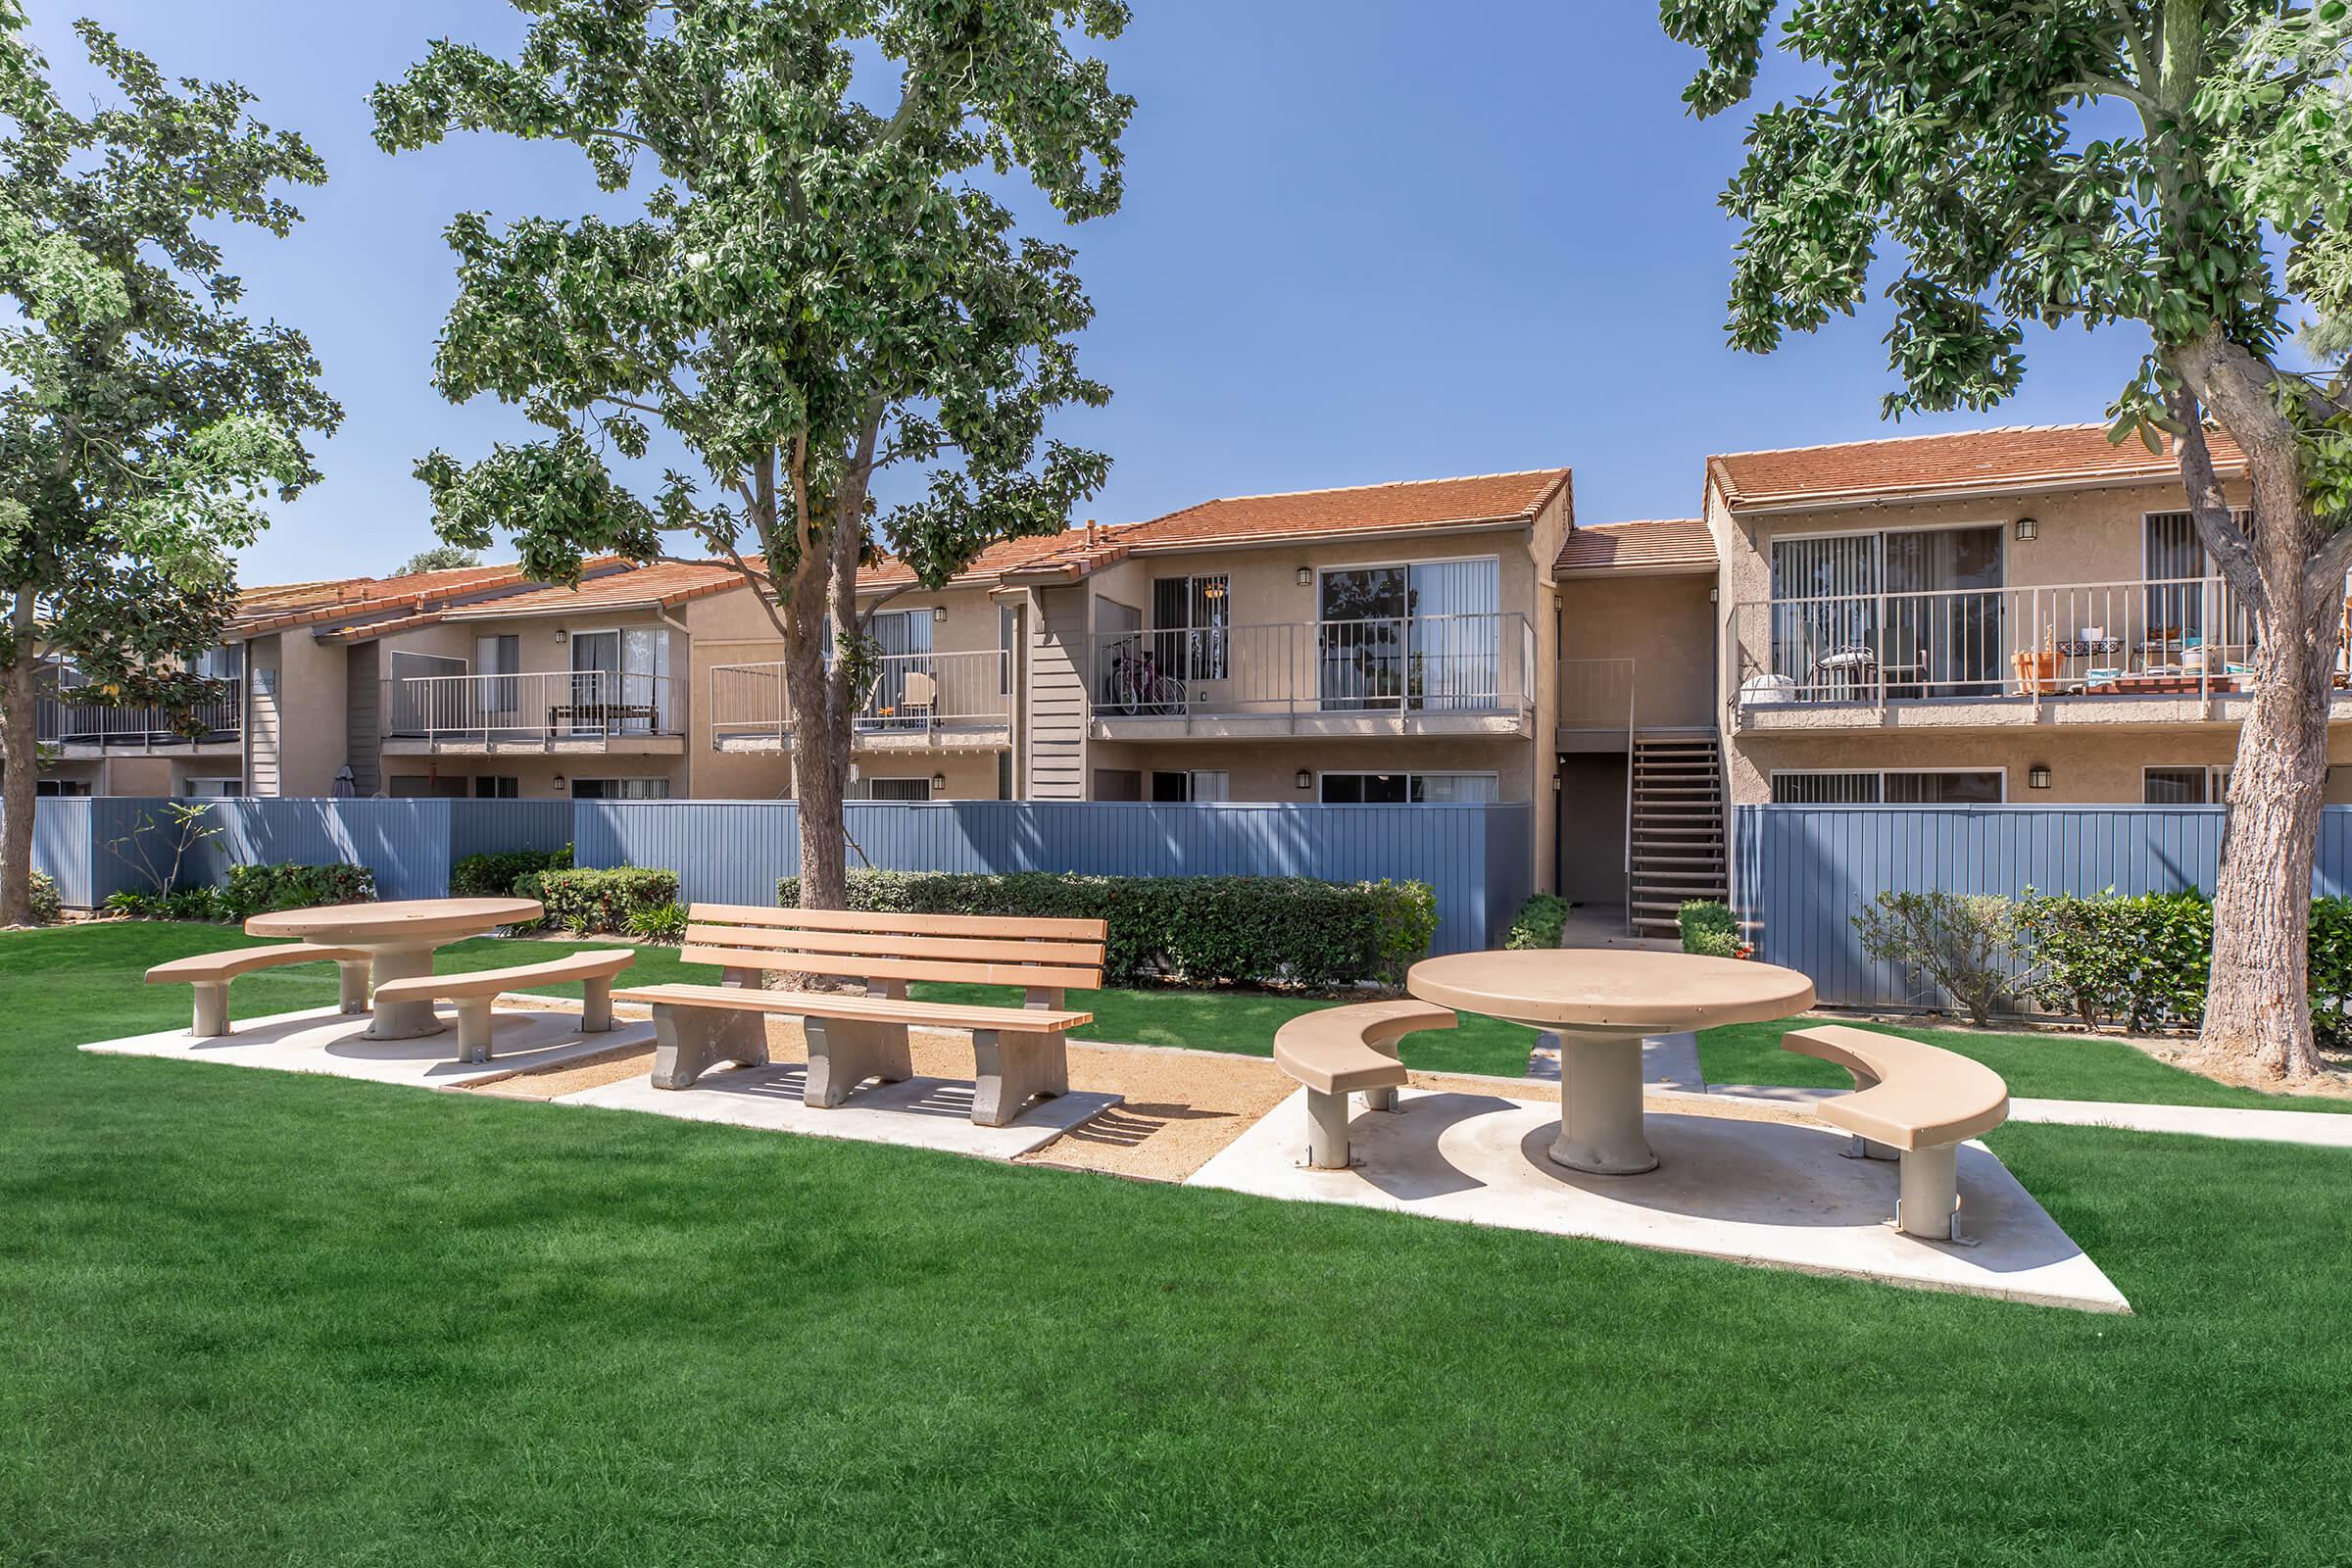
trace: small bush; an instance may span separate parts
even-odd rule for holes
[[[220,921],[232,917],[222,889],[210,885],[173,889],[160,897],[162,918],[180,921]]]
[[[2161,1026],[2191,1026],[2201,1018],[2213,937],[2212,905],[2197,893],[2118,896],[2110,889],[2098,896],[2041,895],[2029,888],[2018,906],[2019,933],[2034,961],[2031,997],[2043,1009],[2072,1015],[2087,1027],[2116,1024],[2137,1033]]]
[[[1395,984],[1410,964],[1426,955],[1438,925],[1435,894],[1426,884],[1382,882],[1344,884],[1277,877],[1110,877],[1030,873],[989,875],[865,871],[849,873],[849,905],[870,912],[948,913],[1039,918],[1098,918],[1107,922],[1106,983],[1125,986],[1156,977],[1198,984],[1285,984],[1327,990],[1367,981]],[[797,906],[799,878],[784,878],[777,889],[781,906]]]
[[[627,933],[639,913],[677,903],[678,879],[676,872],[658,868],[617,867],[607,869],[549,870],[538,874],[539,892],[535,895],[545,907],[548,925],[561,929],[585,933]]]
[[[568,844],[559,851],[524,850],[479,854],[459,858],[452,866],[449,883],[451,897],[507,897],[519,895],[518,883],[526,875],[572,868],[572,849]]]
[[[686,906],[673,902],[659,906],[637,910],[629,919],[628,929],[631,934],[652,941],[672,944],[682,942],[689,922],[689,912]]]
[[[2007,898],[1989,895],[1962,895],[1936,890],[1929,892],[1883,893],[1851,920],[1869,957],[1916,967],[1966,1010],[1975,1026],[1983,1028],[2003,994],[2032,987],[2031,976],[2020,976],[2018,906]]]
[[[1549,894],[1537,894],[1525,903],[1512,922],[1504,945],[1507,949],[1518,950],[1555,949],[1559,946],[1567,913],[1572,906],[1568,902]]]
[[[49,874],[36,870],[31,872],[29,898],[31,918],[34,924],[41,925],[56,923],[63,915],[62,900],[54,880]]]
[[[1678,917],[1682,946],[1686,953],[1722,957],[1738,957],[1743,949],[1732,910],[1723,902],[1692,900],[1682,904]]]
[[[2335,897],[2315,899],[2311,908],[2309,946],[2309,987],[2314,1034],[2321,1047],[2334,1051],[2352,1049],[2352,1017],[2345,1010],[2352,1003],[2352,899]]]
[[[283,862],[231,866],[225,887],[202,890],[216,895],[216,912],[208,916],[172,915],[176,918],[221,918],[241,920],[262,912],[373,901],[375,897],[372,872],[367,867],[346,862],[322,865]]]

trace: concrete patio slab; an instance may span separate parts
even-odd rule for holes
[[[2101,1312],[2129,1312],[2127,1299],[1987,1150],[1972,1142],[1958,1151],[1964,1228],[1977,1247],[1921,1241],[1887,1226],[1897,1188],[1893,1163],[1845,1158],[1845,1135],[1801,1124],[1649,1111],[1644,1124],[1661,1165],[1641,1176],[1585,1176],[1545,1157],[1559,1121],[1556,1102],[1475,1094],[1404,1091],[1396,1113],[1358,1112],[1350,1131],[1358,1165],[1346,1171],[1310,1171],[1302,1163],[1307,1123],[1301,1091],[1196,1173],[1189,1183],[1291,1200],[1341,1203],[1727,1258],[1731,1260]]]
[[[970,1122],[974,1089],[970,1082],[919,1076],[896,1084],[867,1084],[847,1103],[831,1109],[813,1109],[802,1102],[807,1064],[799,1061],[753,1068],[724,1068],[710,1071],[686,1090],[656,1090],[647,1074],[557,1097],[551,1103],[622,1109],[796,1134],[878,1143],[1005,1160],[1034,1152],[1120,1102],[1119,1094],[1072,1093],[1035,1102],[1009,1125],[991,1129]]]
[[[625,1023],[609,1032],[580,1033],[577,1012],[496,1012],[493,1059],[485,1064],[457,1062],[458,1035],[453,1009],[437,1009],[447,1028],[440,1034],[389,1042],[363,1038],[368,1017],[322,1008],[238,1020],[231,1036],[198,1039],[181,1029],[82,1045],[83,1052],[151,1056],[325,1075],[428,1088],[466,1088],[513,1074],[651,1044],[654,1032],[650,1023]]]
[[[2352,1149],[2352,1112],[2341,1112],[2011,1098],[2009,1120],[2019,1122],[2088,1126],[2241,1140]],[[1847,1091],[1817,1087],[1719,1086],[1708,1092],[1727,1100],[1807,1104]]]

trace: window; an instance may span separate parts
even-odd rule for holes
[[[36,797],[59,798],[85,798],[92,795],[92,787],[90,781],[72,779],[38,779],[36,783]]]
[[[998,800],[1014,800],[1012,758],[1010,752],[996,753]]]
[[[898,803],[927,803],[931,797],[931,780],[927,777],[908,778],[876,778],[866,782],[864,798],[875,802]]]
[[[476,673],[486,676],[514,677],[519,673],[518,634],[493,634],[476,637]],[[486,680],[480,683],[481,706],[486,712],[506,714],[515,711],[519,683],[512,678]]]
[[[193,672],[203,678],[231,683],[240,681],[243,671],[243,646],[239,644],[225,644],[205,651],[194,662]]]
[[[514,776],[480,775],[473,780],[473,796],[477,799],[518,799],[518,778]]]
[[[1017,658],[1020,619],[1018,608],[1003,604],[999,607],[1000,693],[1009,695],[1012,690],[1014,665]]]
[[[1152,773],[1152,800],[1156,803],[1218,803],[1229,800],[1229,774],[1221,770],[1169,771],[1164,770]]]
[[[2221,805],[2226,803],[2230,767],[2224,765],[2206,766],[2152,766],[2143,769],[2143,803],[2149,805]]]
[[[1483,804],[1497,800],[1497,776],[1491,773],[1372,773],[1327,772],[1320,775],[1320,799],[1323,804]]]
[[[576,800],[612,800],[635,801],[667,799],[669,794],[669,781],[662,778],[574,778],[570,785],[570,796]]]
[[[2005,770],[1996,770],[1777,771],[1772,776],[1772,803],[1778,805],[1995,805],[2005,800]]]
[[[189,777],[181,793],[187,796],[201,798],[236,798],[244,793],[242,777]]]
[[[1157,669],[1193,680],[1222,680],[1228,677],[1229,578],[1222,574],[1154,579],[1152,586],[1152,624]]]
[[[1893,697],[1986,695],[1999,691],[2008,676],[2003,636],[2004,528],[1997,524],[1775,539],[1771,549],[1773,673],[1793,679],[1806,699],[1861,698],[1875,695],[1882,674]]]
[[[429,798],[462,799],[469,794],[469,781],[464,777],[439,777],[424,775],[393,775],[387,781],[388,794],[395,798]]]
[[[1492,557],[1325,570],[1320,574],[1318,594],[1319,700],[1324,710],[1358,710],[1369,709],[1480,710],[1494,707],[1501,696],[1499,562]]]
[[[2230,605],[2221,638],[2229,659],[2250,659],[2254,638],[2250,612],[2220,588],[2216,572],[2189,513],[2148,514],[2144,520],[2145,642],[2157,660],[2206,645],[2208,614],[2219,616],[2225,597]],[[2240,529],[2251,532],[2251,512],[2237,509],[2231,515]]]

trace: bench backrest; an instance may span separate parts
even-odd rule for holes
[[[924,914],[888,914],[697,904],[690,908],[683,962],[886,982],[930,981],[1021,986],[1033,990],[1099,989],[1102,984],[1107,925],[1102,920]]]

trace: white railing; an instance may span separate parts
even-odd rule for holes
[[[2255,642],[2251,617],[2229,585],[2218,576],[1778,599],[1743,603],[1736,609],[1736,702],[1743,708],[1782,703],[1857,703],[1958,698],[2227,694],[2248,686]]]
[[[606,669],[504,674],[428,676],[388,680],[383,683],[382,734],[386,737],[434,741],[541,742],[679,734],[669,677]]]
[[[180,710],[152,705],[130,707],[72,701],[68,696],[42,696],[37,704],[36,734],[41,744],[152,747],[237,739],[241,733],[242,693],[232,686],[220,697]]]
[[[1398,714],[1526,712],[1532,706],[1533,632],[1523,615],[1489,613],[1396,617],[1098,634],[1092,638],[1092,701],[1099,718],[1357,712]]]
[[[1011,656],[1007,650],[983,651],[888,655],[878,660],[860,694],[854,724],[861,734],[916,734],[949,729],[968,730],[1009,727]],[[709,710],[713,737],[789,736],[791,725],[782,662],[713,665],[709,675]]]

